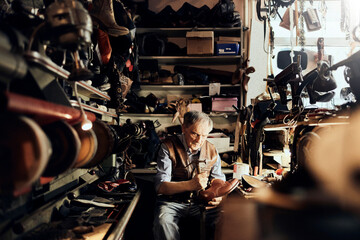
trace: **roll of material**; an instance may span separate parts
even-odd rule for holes
[[[37,180],[38,180],[44,171],[47,165],[52,152],[52,147],[46,135],[39,125],[33,120],[24,116],[17,116],[9,114],[4,115],[0,115],[0,157],[1,161],[0,174],[0,185],[2,193],[10,193],[14,191],[20,191],[25,188],[30,186]]]
[[[52,146],[53,151],[48,164],[42,176],[48,177],[52,177],[62,173],[71,168],[75,165],[80,151],[81,145],[80,139],[75,129],[70,125],[64,121],[56,121],[56,122],[43,126],[43,129],[50,141]]]
[[[4,92],[0,94],[1,101],[0,102],[0,111],[10,111],[15,113],[28,114],[34,115],[34,118],[43,122],[49,123],[61,119],[65,120],[71,124],[77,123],[82,120],[80,111],[74,108],[61,105],[49,102],[39,99],[22,95],[20,94],[9,92]],[[95,114],[90,112],[85,112],[87,119],[93,122],[96,118]]]
[[[107,157],[112,153],[114,146],[115,141],[115,137],[113,133],[108,125],[102,121],[98,119],[94,121],[92,130],[93,130],[96,136],[97,140],[97,149],[95,155],[84,167],[93,167],[99,164],[100,163]]]
[[[98,141],[95,132],[91,129],[86,131],[82,130],[81,125],[82,124],[78,124],[74,126],[74,127],[80,139],[81,145],[78,157],[74,166],[75,168],[79,168],[84,167],[93,159],[96,153],[98,145]]]

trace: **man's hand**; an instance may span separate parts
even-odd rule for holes
[[[212,200],[208,202],[208,205],[217,206],[221,203],[222,199],[222,197],[216,197],[218,198],[213,198]]]
[[[198,191],[206,188],[208,183],[209,172],[203,172],[203,173],[195,175],[192,179],[186,181],[172,182],[173,181],[167,182],[162,182],[159,186],[158,190],[157,191],[158,194],[171,195],[188,191]]]
[[[208,174],[207,172],[203,172],[203,173],[198,174],[194,176],[194,178],[190,181],[192,181],[193,189],[193,190],[198,191],[196,190],[201,190],[206,188],[208,183]]]

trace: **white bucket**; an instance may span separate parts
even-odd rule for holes
[[[249,172],[249,164],[241,163],[235,163],[233,167],[233,178],[237,178],[237,179],[241,180],[243,174],[247,174],[248,176]]]

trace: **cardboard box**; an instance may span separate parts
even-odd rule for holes
[[[239,51],[239,45],[240,44],[232,42],[234,43],[229,42],[227,43],[217,42],[216,45],[216,49],[215,51],[216,55],[238,55]]]
[[[213,55],[214,53],[214,32],[212,31],[191,31],[186,33],[187,51],[187,55]]]
[[[229,151],[230,147],[230,137],[222,133],[210,133],[208,136],[207,140],[214,145],[217,149],[219,153],[221,153]]]
[[[241,38],[239,37],[235,37],[223,36],[219,36],[217,40],[217,41],[228,42],[239,43],[241,42]]]
[[[233,112],[237,111],[231,106],[233,105],[238,106],[238,101],[237,97],[227,98],[223,98],[213,97],[212,100],[212,111],[217,112]]]

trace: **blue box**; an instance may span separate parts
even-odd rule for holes
[[[239,43],[216,43],[216,55],[238,55],[239,51]]]

